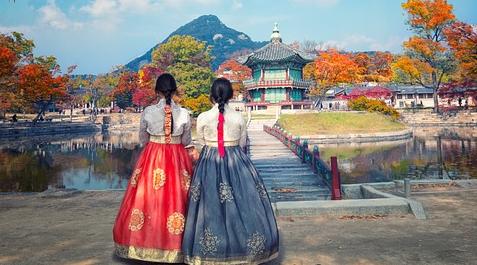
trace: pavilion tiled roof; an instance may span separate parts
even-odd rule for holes
[[[293,48],[281,42],[277,41],[272,41],[265,46],[246,56],[239,58],[239,62],[248,66],[258,63],[263,62],[265,63],[272,62],[296,61],[305,64],[314,60],[314,56]]]

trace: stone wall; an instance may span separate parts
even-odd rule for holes
[[[30,136],[47,135],[65,134],[78,133],[84,133],[95,132],[100,130],[100,126],[90,122],[39,122],[35,123],[29,122],[20,122],[14,123],[9,122],[5,123],[0,123],[0,138],[10,138]]]
[[[477,127],[477,112],[467,111],[461,111],[444,114],[438,114],[426,109],[427,110],[403,111],[400,112],[403,122],[404,122],[415,127],[428,127],[445,126],[468,127]]]

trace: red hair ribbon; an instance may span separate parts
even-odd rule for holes
[[[170,106],[168,105],[167,105],[164,107],[165,115],[164,129],[165,135],[165,141],[167,144],[170,143],[171,139],[171,135],[172,129],[171,130],[172,124],[172,111]]]
[[[220,157],[224,157],[225,156],[224,137],[224,117],[223,113],[219,113],[218,122],[218,128],[217,126],[218,132],[217,134],[218,138],[218,150]]]

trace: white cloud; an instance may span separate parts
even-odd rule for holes
[[[82,28],[83,24],[79,22],[74,22],[68,19],[65,13],[61,9],[57,7],[54,0],[49,0],[47,4],[38,9],[38,11],[40,14],[40,21],[45,24],[51,27],[58,29],[64,30],[74,28],[72,29],[77,29]]]
[[[31,26],[4,26],[0,25],[0,33],[10,33],[15,31],[16,32],[20,32],[26,34],[30,34],[32,31],[33,30]]]
[[[235,9],[241,9],[243,7],[243,3],[239,0],[232,0],[232,8]]]
[[[339,3],[340,0],[291,0],[291,1],[296,3],[299,4],[316,5],[322,7],[329,7],[334,6]]]

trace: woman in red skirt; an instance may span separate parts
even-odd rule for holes
[[[125,258],[167,263],[178,263],[183,261],[183,256],[181,250],[182,238],[184,229],[187,197],[192,173],[192,164],[185,146],[191,144],[191,120],[188,112],[174,103],[171,99],[177,88],[174,78],[169,74],[163,74],[157,79],[155,91],[161,98],[158,104],[147,107],[142,114],[140,125],[140,142],[146,144],[138,160],[130,180],[113,229],[113,234],[115,245],[115,251],[118,256]]]

